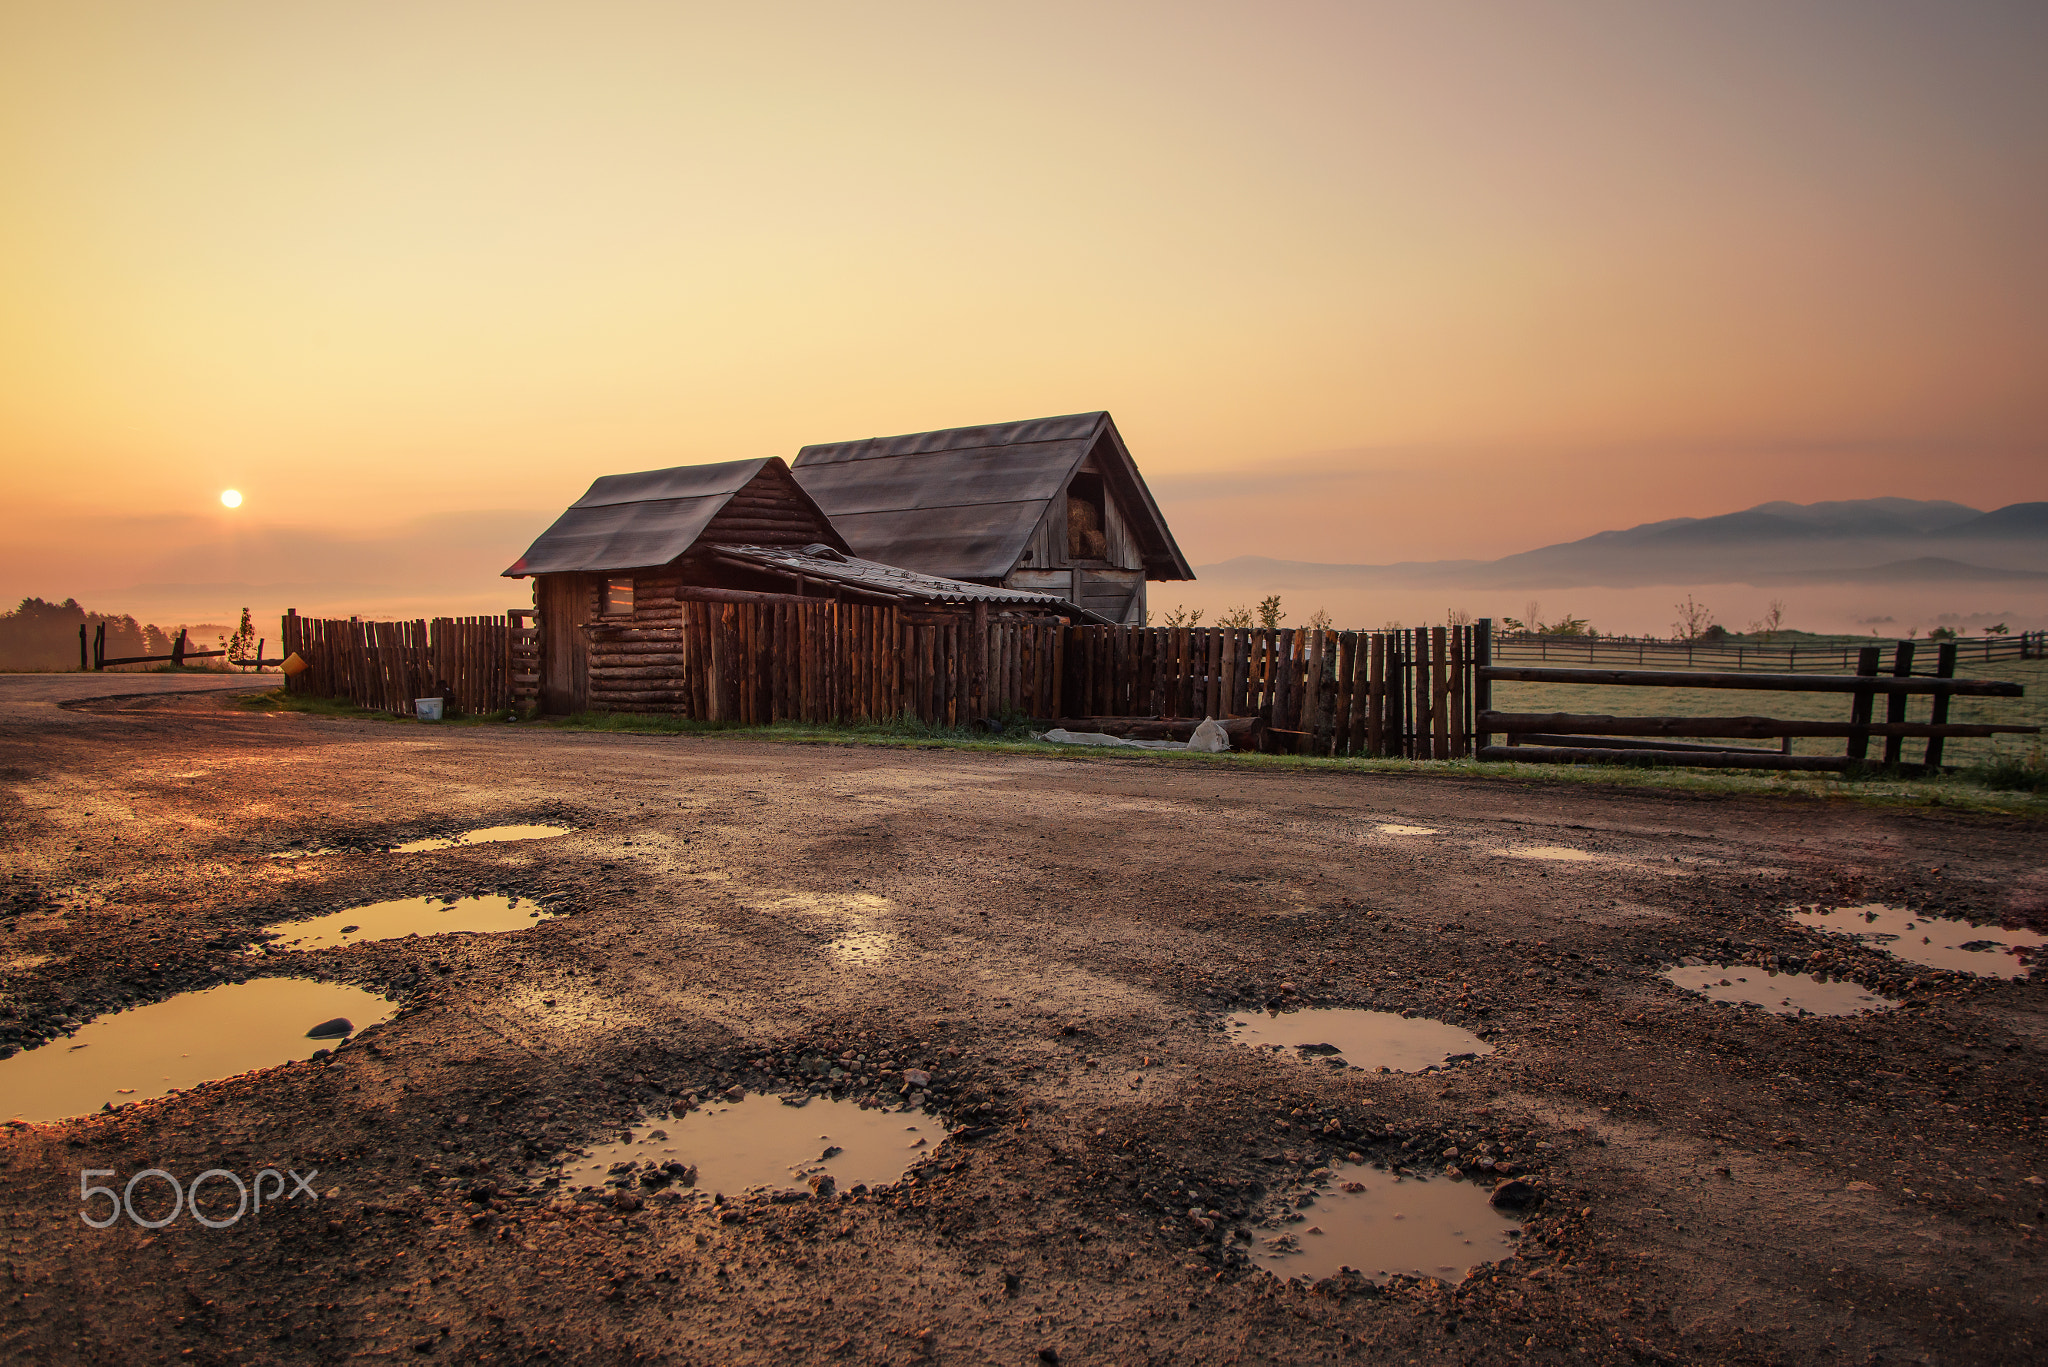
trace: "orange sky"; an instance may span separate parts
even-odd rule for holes
[[[0,489],[11,515],[0,595],[118,595],[140,585],[195,619],[324,582],[328,595],[468,609],[522,592],[490,577],[598,473],[793,451],[802,443],[1109,407],[1196,564],[1242,553],[1337,561],[1488,557],[1654,518],[1724,512],[1774,498],[1949,497],[1984,508],[2048,494],[2048,8],[2036,3],[1308,3],[868,3],[294,4],[73,2],[0,8]]]

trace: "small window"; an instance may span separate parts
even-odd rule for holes
[[[604,596],[603,615],[607,617],[632,617],[634,612],[634,580],[630,577],[607,580]]]

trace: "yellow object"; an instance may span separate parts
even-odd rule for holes
[[[282,664],[282,672],[288,676],[295,676],[306,671],[311,666],[296,652],[291,652]]]

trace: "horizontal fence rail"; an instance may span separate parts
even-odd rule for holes
[[[1693,641],[1641,638],[1566,636],[1503,632],[1494,638],[1493,657],[1496,662],[1653,666],[1684,669],[1763,670],[1782,672],[1848,672],[1854,669],[1860,651],[1870,647],[1847,644]],[[2019,632],[2006,635],[1926,642],[1931,646],[1955,646],[1961,663],[1974,664],[2003,660],[2048,658],[2048,632]]]
[[[1627,670],[1483,664],[1476,670],[1478,757],[1483,760],[1573,763],[1639,763],[1842,772],[1870,761],[1870,739],[1882,739],[1884,765],[1900,765],[1904,740],[1925,738],[1921,769],[1939,770],[1947,738],[2040,733],[2039,726],[1947,722],[1950,700],[1955,696],[2019,698],[2025,689],[2012,681],[1953,678],[1960,649],[1953,643],[1940,643],[1933,675],[1914,675],[1915,642],[1899,642],[1894,648],[1890,675],[1879,675],[1880,649],[1873,646],[1858,649],[1854,674],[1748,673],[1716,671]],[[1844,694],[1850,699],[1849,718],[1840,722],[1759,717],[1624,716],[1584,713],[1497,712],[1490,704],[1494,682]],[[1843,755],[1794,755],[1793,739],[1843,737]],[[1780,740],[1777,753],[1752,747],[1687,743],[1696,739]],[[1930,720],[1908,723],[1905,708],[1914,694],[1931,697]],[[1887,701],[1884,721],[1874,719],[1877,698]],[[1506,745],[1489,744],[1494,733],[1506,735]]]

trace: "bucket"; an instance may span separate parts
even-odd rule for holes
[[[416,715],[420,721],[442,721],[444,700],[439,697],[415,699]]]

